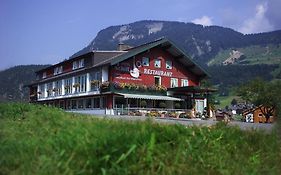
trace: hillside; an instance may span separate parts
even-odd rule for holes
[[[134,46],[157,39],[161,37],[166,37],[170,39],[183,49],[195,60],[201,64],[206,64],[220,52],[220,51],[233,48],[241,48],[256,45],[266,46],[269,44],[276,45],[281,44],[281,30],[277,31],[264,33],[245,35],[231,29],[217,26],[205,26],[189,23],[165,21],[138,21],[130,24],[114,26],[109,27],[100,31],[95,38],[91,41],[89,45],[74,55],[78,55],[95,49],[102,50],[112,50],[116,49],[117,44],[121,42],[127,44]]]
[[[226,87],[237,86],[248,81],[258,77],[267,80],[271,80],[274,78],[280,78],[278,77],[274,77],[272,74],[274,70],[278,70],[280,66],[276,65],[268,65],[258,64],[256,65],[230,65],[224,66],[216,65],[207,67],[207,71],[211,74],[211,81],[213,84],[217,84],[222,85]]]
[[[206,64],[211,65],[216,65],[223,64],[224,61],[231,56],[231,55],[234,51],[238,52],[237,51],[243,55],[243,57],[238,58],[233,64],[253,65],[254,64],[280,64],[281,62],[281,44],[273,45],[274,44],[271,44],[267,45],[253,45],[245,47],[239,48],[222,50]]]
[[[35,80],[35,71],[36,71],[45,67],[49,65],[19,65],[21,66],[17,66],[1,71],[0,72],[0,102],[3,101],[24,101],[28,100],[28,88],[24,87],[24,85],[31,83],[31,81]]]

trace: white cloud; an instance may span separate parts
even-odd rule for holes
[[[268,2],[267,0],[267,5],[268,9],[265,14],[265,15],[269,21],[274,27],[274,29],[281,29],[281,15],[280,11],[281,7],[281,1],[279,0],[269,0]]]
[[[246,34],[252,33],[256,33],[270,31],[274,30],[274,28],[273,26],[266,17],[265,15],[268,9],[267,8],[267,3],[262,3],[264,4],[258,4],[256,7],[256,11],[254,17],[248,19],[244,21],[242,27],[241,26],[238,30],[243,33]]]
[[[196,24],[200,24],[204,26],[208,26],[213,25],[212,19],[210,17],[206,16],[202,16],[201,18],[197,18],[191,21]]]

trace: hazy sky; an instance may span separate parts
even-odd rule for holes
[[[100,30],[113,25],[125,24],[137,21],[150,19],[155,20],[163,20],[187,22],[192,22],[207,25],[217,25],[232,28],[243,33],[253,33],[269,31],[281,29],[281,0],[176,0],[74,0],[0,0],[0,70],[19,64],[54,64],[70,56],[74,53],[87,45],[96,35]]]

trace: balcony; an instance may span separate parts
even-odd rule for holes
[[[105,82],[101,84],[100,89],[100,90],[102,93],[107,92],[122,93],[131,94],[137,94],[156,95],[161,95],[166,96],[167,92],[167,90],[165,87],[161,86],[148,86],[141,84],[126,83],[122,83],[112,82],[114,83],[109,82]]]

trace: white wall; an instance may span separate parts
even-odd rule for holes
[[[94,114],[98,115],[102,115],[106,114],[106,110],[104,109],[92,109],[86,110],[88,109],[84,110],[67,110],[66,112],[80,113],[83,114],[93,114],[94,116]]]
[[[103,66],[102,69],[102,82],[108,81],[109,77],[108,68],[108,66]]]

